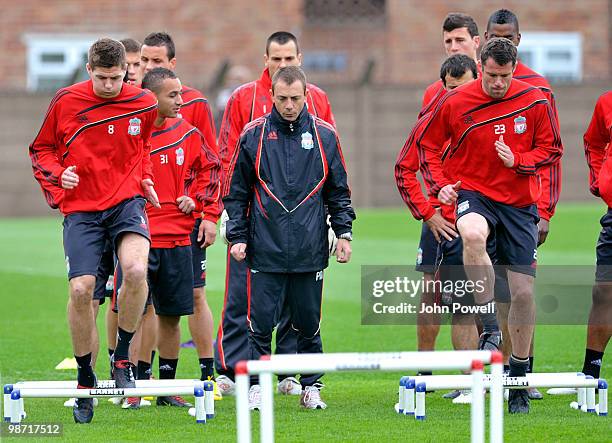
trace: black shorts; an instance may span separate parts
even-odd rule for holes
[[[115,264],[113,248],[111,242],[107,239],[97,272],[93,300],[99,300],[100,305],[104,304],[106,297],[111,298],[113,293],[114,279],[114,270]]]
[[[201,222],[201,218],[196,219],[194,229],[190,235],[192,255],[193,277],[193,288],[206,287],[206,249],[201,248],[197,240],[198,233]]]
[[[607,213],[599,220],[602,227],[598,240],[596,248],[597,265],[596,268],[596,281],[603,282],[607,282],[612,281],[612,209],[609,208]]]
[[[65,257],[69,279],[80,276],[87,275],[96,276],[107,238],[111,243],[116,253],[118,240],[122,234],[130,232],[139,234],[150,240],[147,217],[144,209],[146,200],[142,197],[135,197],[121,202],[113,207],[103,211],[89,212],[78,212],[67,215],[64,219],[63,226],[63,238]]]
[[[147,279],[149,290],[149,298],[147,305],[152,301],[157,315],[174,316],[193,315],[193,277],[191,263],[191,246],[178,246],[173,248],[151,248],[149,254]],[[117,265],[116,292],[116,298],[121,298],[121,268]],[[116,312],[118,308],[118,301],[113,308]]]
[[[528,275],[535,276],[537,263],[537,244],[538,234],[537,225],[539,218],[535,204],[520,208],[496,202],[475,191],[459,190],[457,204],[457,219],[469,213],[476,213],[482,215],[487,221],[491,231],[491,235],[495,237],[496,245],[496,260],[498,265],[505,265],[511,271]]]
[[[417,254],[415,271],[419,272],[432,274],[435,272],[438,249],[438,243],[435,238],[433,233],[427,224],[423,222],[420,240]]]

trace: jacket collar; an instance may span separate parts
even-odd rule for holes
[[[309,124],[310,117],[306,105],[305,105],[298,117],[295,121],[291,122],[284,119],[276,109],[273,105],[270,117],[271,123],[283,133],[291,135],[296,134],[300,134],[305,131]]]
[[[271,79],[268,68],[265,68],[262,73],[260,78],[259,81],[263,88],[267,91],[271,89]]]

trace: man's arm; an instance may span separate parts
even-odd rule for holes
[[[559,163],[563,150],[558,126],[556,122],[554,114],[549,104],[547,102],[534,108],[536,118],[534,132],[533,150],[525,152],[520,152],[514,153],[514,162],[512,167],[518,174],[527,175],[535,175],[538,169],[544,166]]]
[[[590,192],[596,196],[600,196],[598,179],[606,154],[610,141],[610,134],[606,127],[603,109],[602,98],[600,97],[597,102],[588,128],[583,137],[586,160],[589,168],[589,172]]]
[[[141,184],[144,196],[155,208],[161,208],[158,197],[154,188],[154,178],[152,162],[150,156],[151,148],[150,137],[153,129],[153,125],[157,114],[157,105],[154,109],[149,111],[143,115],[143,122],[141,125],[141,135],[143,143],[142,164],[142,180]]]
[[[437,196],[441,189],[452,184],[444,175],[442,167],[442,148],[447,145],[447,141],[451,138],[450,129],[450,119],[449,121],[450,108],[445,100],[450,95],[446,95],[438,104],[431,117],[424,127],[422,134],[418,137],[416,142],[419,150],[419,156],[421,160],[421,165],[420,169],[423,177],[429,188],[430,195]]]
[[[328,176],[323,186],[322,195],[329,211],[331,226],[337,237],[352,231],[352,223],[356,216],[351,204],[350,190],[348,184],[346,168],[340,144],[336,134],[332,135],[330,142],[332,144],[331,149],[325,151],[331,152],[331,156],[327,158],[328,164]]]
[[[223,201],[224,206],[229,218],[226,224],[226,235],[229,242],[246,244],[248,239],[248,210],[253,191],[253,187],[255,182],[254,161],[245,145],[248,133],[241,138],[237,152],[234,156],[229,168]]]
[[[216,129],[215,129],[213,116],[208,101],[203,102],[199,101],[190,106],[194,106],[193,121],[189,122],[200,131],[208,147],[218,153],[217,142]]]
[[[541,232],[543,228],[547,229],[546,222],[550,220],[554,214],[559,199],[561,188],[562,162],[560,161],[554,164],[542,167],[537,172],[540,179],[541,187],[541,195],[537,203],[538,211],[540,218],[543,222],[540,227],[540,241],[545,240],[546,233]],[[554,116],[557,130],[560,128],[554,95],[551,89],[549,87],[545,88],[540,88],[548,100]]]
[[[197,201],[196,211],[203,211],[202,219],[209,221],[216,224],[221,212],[220,203],[220,162],[216,152],[208,145],[206,140],[201,136],[193,138],[196,142],[194,148],[197,149],[197,155],[193,167],[195,174],[195,181],[190,193],[190,197]]]
[[[62,96],[66,94],[66,90],[60,90],[53,99],[48,109],[39,132],[29,148],[29,153],[32,164],[33,173],[41,188],[48,204],[52,208],[58,208],[63,199],[64,193],[61,182],[61,178],[62,174],[66,168],[61,163],[59,159],[61,155],[58,148],[60,142],[57,135],[59,119],[58,115],[58,102]]]
[[[231,160],[238,143],[243,127],[247,122],[242,121],[241,107],[239,91],[237,89],[230,97],[227,103],[224,113],[221,125],[218,145],[219,151],[219,156],[222,167],[222,174],[224,181],[229,169]]]
[[[420,220],[426,220],[430,218],[435,214],[435,210],[423,194],[421,186],[416,176],[420,167],[418,151],[416,144],[416,140],[421,130],[427,122],[428,118],[422,118],[418,120],[405,143],[403,148],[399,155],[395,165],[395,175],[396,185],[402,198],[415,219]]]
[[[320,118],[330,124],[335,128],[336,124],[329,99],[327,95],[323,90],[313,87],[312,92],[310,95],[311,99],[316,111],[316,116]]]

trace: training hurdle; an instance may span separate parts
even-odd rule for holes
[[[98,381],[95,388],[77,389],[77,381],[25,381],[4,385],[3,394],[4,421],[14,424],[20,423],[26,416],[24,398],[84,398],[107,397],[134,397],[157,396],[191,395],[195,396],[196,423],[203,423],[214,417],[214,402],[213,383],[209,381],[202,381],[195,379],[173,379],[169,380],[135,380],[135,388],[115,388],[115,380],[108,380]]]
[[[608,405],[608,385],[605,379],[594,379],[590,377],[586,377],[581,373],[531,373],[523,377],[512,377],[505,375],[501,379],[505,389],[523,389],[531,387],[544,388],[578,388],[578,400],[576,404],[580,411],[586,405],[586,412],[595,413],[595,388],[599,389],[599,408],[598,415],[607,417]],[[469,389],[472,385],[471,375],[433,375],[427,376],[401,377],[399,393],[400,399],[400,409],[408,410],[410,414],[415,413],[415,399],[414,386],[424,385],[426,389],[432,390]],[[491,389],[492,376],[484,374],[483,381],[484,389]],[[402,402],[402,395],[405,399]]]
[[[452,370],[472,370],[472,389],[474,401],[471,406],[471,442],[484,442],[485,425],[484,418],[483,364],[491,363],[492,379],[489,384],[491,388],[490,407],[491,424],[490,428],[491,442],[498,443],[503,441],[503,388],[502,384],[503,358],[500,352],[480,351],[436,351],[430,352],[362,353],[304,354],[263,356],[261,360],[241,361],[235,367],[237,430],[238,443],[251,443],[251,422],[248,401],[249,375],[258,375],[261,388],[260,431],[261,442],[270,443],[274,441],[273,382],[273,374],[285,374],[352,371]],[[425,418],[424,403],[421,418]]]

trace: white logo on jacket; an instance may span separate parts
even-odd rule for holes
[[[306,132],[301,134],[301,147],[304,149],[309,150],[314,148],[314,144],[313,137],[309,132]]]

